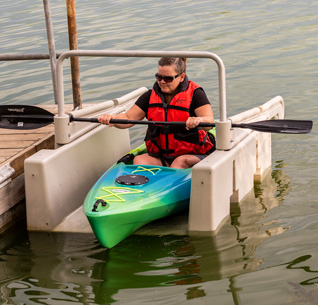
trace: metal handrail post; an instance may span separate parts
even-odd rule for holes
[[[57,63],[56,56],[55,42],[54,35],[53,26],[51,12],[50,4],[50,0],[43,0],[45,17],[47,33],[48,42],[48,46],[50,58],[51,68],[52,79],[53,87],[54,94],[55,104],[57,104],[57,95],[56,74],[56,61]]]

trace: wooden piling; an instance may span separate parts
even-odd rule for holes
[[[67,8],[68,27],[69,37],[69,44],[70,50],[75,50],[78,48],[77,35],[76,19],[75,4],[75,0],[66,0]],[[74,108],[79,107],[77,108],[82,108],[81,97],[80,76],[79,63],[79,57],[71,57],[71,66],[72,82],[73,98],[73,102]]]

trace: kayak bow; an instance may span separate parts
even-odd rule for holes
[[[121,161],[111,167],[96,183],[90,191],[85,199],[83,208],[97,239],[104,247],[111,248],[143,226],[157,219],[165,217],[179,212],[189,207],[189,203],[191,184],[191,177],[192,169],[175,169],[161,166],[141,165],[126,164]],[[126,155],[135,154],[136,150]]]

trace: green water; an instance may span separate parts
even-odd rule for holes
[[[209,1],[96,1],[80,0],[76,2],[79,49],[199,50],[213,52],[222,58],[226,66],[228,116],[259,105],[280,94],[285,100],[285,117],[292,119],[308,119],[314,121],[313,132],[307,135],[272,135],[272,168],[261,183],[257,183],[239,207],[232,206],[230,217],[216,236],[207,234],[193,235],[186,232],[186,214],[150,225],[110,250],[101,247],[93,235],[65,234],[27,233],[24,226],[7,231],[0,239],[0,304],[232,304],[284,305],[289,304],[317,304],[318,296],[318,189],[318,137],[317,133],[318,97],[318,2],[313,0]],[[134,59],[80,58],[83,103],[94,103],[120,96],[141,86],[152,87],[157,59]],[[41,1],[22,0],[16,2],[0,0],[0,53],[47,53],[47,48],[43,6]],[[0,62],[0,104],[52,104],[53,96],[49,63],[45,61],[17,62]],[[188,63],[188,74],[191,79],[203,86],[218,118],[217,68],[209,61],[191,59]],[[51,1],[57,51],[67,50],[68,46],[65,6],[65,0]],[[142,140],[145,128],[135,127],[131,132],[132,145],[138,145]],[[65,94],[67,102],[72,102],[68,65],[65,66]],[[173,235],[166,235],[175,225],[179,228]]]

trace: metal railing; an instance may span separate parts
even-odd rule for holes
[[[224,64],[220,57],[213,53],[201,51],[149,51],[133,50],[129,51],[125,50],[73,50],[71,51],[66,51],[59,56],[56,66],[57,84],[57,94],[58,112],[58,116],[62,117],[65,113],[64,108],[64,91],[63,68],[63,63],[66,58],[80,56],[103,57],[175,57],[198,58],[205,58],[214,60],[217,64],[218,68],[219,90],[219,105],[220,121],[226,121],[226,91],[225,68]]]
[[[54,117],[55,127],[55,135],[56,143],[63,144],[68,144],[71,140],[69,121],[69,116],[65,114],[64,101],[64,88],[63,67],[63,63],[66,58],[73,57],[83,57],[81,56],[95,57],[158,57],[156,58],[165,57],[203,58],[210,59],[216,62],[218,69],[219,91],[219,110],[220,118],[218,122],[216,122],[217,136],[217,148],[225,150],[230,149],[230,123],[227,119],[226,108],[226,90],[225,67],[223,62],[220,57],[213,53],[201,51],[164,51],[120,50],[72,50],[64,52],[60,55],[56,63],[57,93],[58,115]]]

